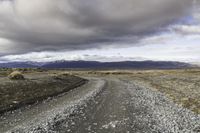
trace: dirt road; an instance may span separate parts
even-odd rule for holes
[[[123,80],[116,78],[104,78],[91,78],[89,83],[60,96],[32,106],[27,108],[22,109],[3,115],[0,119],[0,132],[39,133],[138,133],[150,133],[154,132],[170,133],[168,132],[177,133],[183,133],[200,132],[200,116],[196,115],[190,111],[175,104],[160,93],[139,85],[133,81]]]

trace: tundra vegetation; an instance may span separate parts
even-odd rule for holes
[[[12,80],[24,80],[25,79],[23,74],[22,73],[18,71],[16,71],[12,72],[12,73],[8,75],[8,78]]]
[[[24,69],[22,70],[16,69],[16,71],[22,71],[26,78],[25,80],[10,80],[5,77],[14,70],[5,68],[0,70],[0,100],[1,102],[0,109],[14,107],[20,102],[39,98],[43,99],[53,95],[62,93],[70,90],[74,86],[85,83],[87,81],[78,77],[82,76],[103,77],[113,77],[113,76],[121,78],[123,80],[132,81],[137,83],[152,90],[161,92],[176,103],[182,106],[191,110],[196,113],[200,114],[200,69],[192,69],[154,70],[68,70],[61,69],[63,70]],[[76,74],[78,76],[72,76]],[[26,98],[30,97],[30,99]]]
[[[25,69],[28,71],[22,73],[22,72],[17,71],[13,71],[13,69],[1,69],[0,72],[1,73],[0,80],[0,113],[2,113],[22,107],[28,104],[32,104],[46,99],[50,97],[56,96],[62,93],[66,92],[79,86],[85,83],[87,80],[83,79],[79,77],[60,72],[55,73],[44,71],[46,72],[40,72],[39,73],[37,69],[31,69],[33,70]]]
[[[74,73],[83,75],[83,74],[95,76],[105,76],[109,77],[116,76],[122,79],[122,80],[133,81],[141,86],[142,86],[146,87],[155,91],[158,91],[164,94],[170,99],[177,104],[189,109],[194,112],[198,114],[200,114],[200,69],[196,68],[197,69],[184,69],[162,70],[103,70],[83,71],[77,72],[76,70]]]

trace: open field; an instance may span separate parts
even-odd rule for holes
[[[129,77],[132,80],[140,82],[140,84],[146,84],[159,91],[165,94],[174,101],[174,102],[179,104],[186,108],[187,108],[195,112],[200,114],[200,70],[174,70],[170,71],[156,71],[158,72],[152,71],[134,74]]]
[[[11,68],[7,70],[1,70],[0,83],[0,113],[18,108],[22,106],[24,106],[28,104],[32,104],[39,101],[43,100],[49,97],[55,96],[64,92],[66,92],[85,83],[87,81],[83,79],[78,77],[66,74],[53,73],[45,72],[39,72],[35,70],[28,71],[24,72],[25,78],[24,80],[11,80],[6,76],[11,72]]]
[[[36,96],[41,97],[42,95],[46,95],[46,97],[54,93],[63,92],[63,86],[69,86],[77,82],[81,81],[81,79],[74,76],[68,75],[64,77],[63,74],[59,79],[54,75],[59,75],[59,73],[68,73],[81,76],[97,76],[95,77],[104,76],[106,77],[111,76],[111,77],[116,76],[122,79],[127,80],[131,80],[140,84],[141,85],[150,87],[151,89],[155,89],[165,94],[176,103],[195,112],[200,114],[200,69],[188,69],[166,70],[115,70],[113,71],[109,70],[105,70],[97,71],[99,70],[89,71],[85,71],[53,70],[31,69],[17,69],[26,73],[27,80],[23,81],[12,81],[5,78],[13,69],[1,69],[0,74],[0,97],[1,103],[0,107],[2,108],[4,102],[6,106],[16,104],[21,101],[25,97],[30,97],[31,100]],[[56,87],[58,89],[52,89]],[[20,101],[19,98],[23,98]],[[22,91],[26,90],[26,92]]]
[[[175,70],[125,70],[105,71],[94,71],[82,72],[84,73],[95,76],[101,76],[118,77],[124,80],[128,80],[136,82],[143,86],[149,87],[152,89],[157,90],[163,93],[168,97],[174,101],[176,103],[181,105],[186,108],[190,109],[196,113],[200,114],[200,69],[179,69]]]
[[[147,132],[152,133],[156,132],[169,133],[177,133],[181,132],[188,133],[200,133],[200,114],[199,109],[200,93],[200,85],[198,84],[200,80],[200,69],[159,70],[70,70],[64,69],[62,70],[31,70],[25,71],[21,70],[25,76],[25,80],[11,80],[6,77],[5,76],[8,70],[4,71],[5,75],[0,78],[1,98],[4,104],[11,105],[17,104],[20,101],[29,101],[29,97],[38,99],[38,96],[42,96],[44,101],[30,106],[30,107],[17,110],[0,115],[0,132],[38,133],[54,133],[52,132],[81,133],[95,132],[104,133],[141,132]],[[85,85],[79,84],[77,88],[77,81],[81,81]],[[55,96],[46,101],[45,99],[50,96]],[[1,93],[8,94],[9,98]],[[54,95],[62,93],[64,94],[57,96]]]

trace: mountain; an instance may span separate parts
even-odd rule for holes
[[[37,65],[29,64],[29,62],[11,62],[7,63],[0,63],[0,68],[32,68],[39,67]]]
[[[55,62],[51,62],[44,65],[42,66],[45,68],[92,68],[90,69],[98,68],[96,69],[105,68],[117,68],[121,69],[123,68],[127,68],[132,69],[130,68],[137,69],[164,69],[181,68],[185,68],[192,67],[192,65],[185,63],[180,62],[176,62],[156,61],[133,61],[115,62],[105,62],[87,61],[57,61]]]
[[[98,69],[107,69],[105,68],[114,69],[165,69],[182,68],[186,68],[193,67],[193,65],[185,63],[179,62],[161,61],[133,61],[115,62],[106,62],[88,61],[56,61],[54,62],[18,62],[4,63],[0,63],[0,68],[37,68],[35,67],[47,68],[51,69],[56,68],[79,68]]]

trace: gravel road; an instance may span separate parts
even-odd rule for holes
[[[0,117],[0,133],[6,132],[23,133],[148,133],[196,133],[200,132],[200,116],[195,114],[188,110],[183,108],[180,106],[175,104],[164,96],[164,95],[145,86],[145,87],[133,81],[123,80],[116,78],[105,78],[90,78],[89,83],[57,97],[53,98],[26,108],[20,109],[6,114]]]

